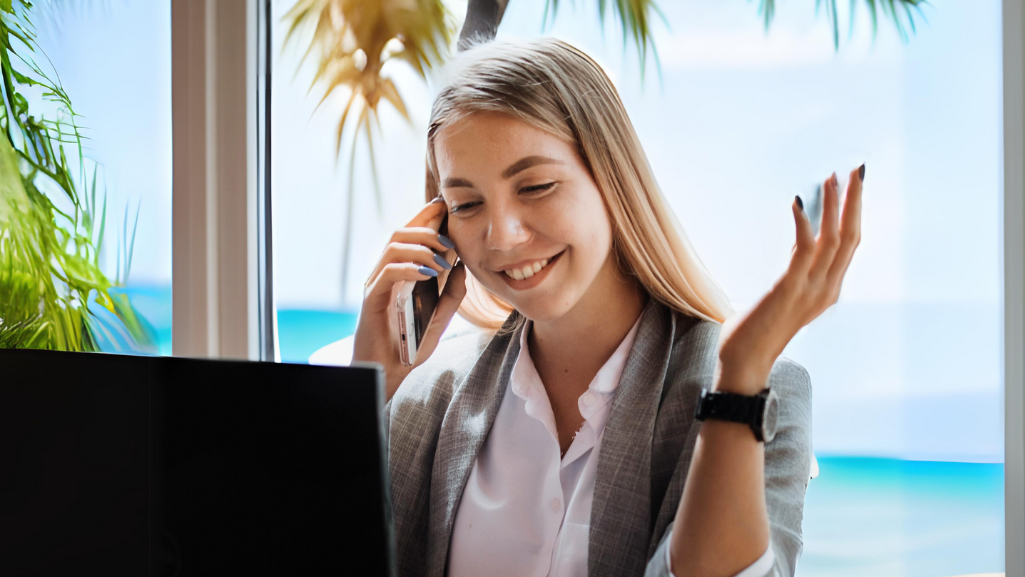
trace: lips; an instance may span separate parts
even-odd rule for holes
[[[499,276],[512,288],[516,290],[524,290],[536,286],[546,278],[551,269],[565,251],[563,251],[550,258],[523,262],[499,272]]]

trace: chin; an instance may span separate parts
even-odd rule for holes
[[[534,322],[545,322],[554,320],[563,316],[571,310],[576,301],[568,295],[563,294],[559,295],[539,295],[534,298],[521,298],[513,300],[507,300],[521,315]]]

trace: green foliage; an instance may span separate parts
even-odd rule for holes
[[[665,17],[659,9],[654,0],[598,0],[600,21],[604,24],[609,3],[622,26],[624,43],[631,38],[637,47],[641,61],[641,69],[642,75],[646,67],[646,60],[649,47],[657,62],[658,58],[656,47],[651,28],[651,13],[655,13],[666,23]],[[559,5],[559,0],[546,0],[543,21],[547,23],[549,19],[549,13],[554,20]]]
[[[111,290],[116,286],[100,269],[99,260],[106,219],[105,193],[97,196],[97,168],[94,164],[90,173],[83,152],[83,139],[71,101],[59,82],[52,81],[32,59],[39,53],[30,16],[34,5],[28,0],[0,0],[0,124],[4,137],[0,139],[0,348],[35,348],[80,351],[99,351],[99,342],[110,339],[113,330],[140,351],[153,351],[153,336],[147,325],[136,313],[126,295]],[[130,238],[127,232],[128,212],[126,208],[124,231],[119,240],[119,260],[123,248],[126,266],[118,265],[118,281],[129,273],[134,227]],[[34,90],[57,111],[53,119],[31,114],[25,94]],[[107,310],[117,322],[102,321],[90,307],[90,302]],[[69,209],[61,210],[44,191],[65,199]],[[89,188],[81,195],[78,186]]]
[[[880,15],[891,20],[895,26],[902,40],[906,41],[910,38],[908,31],[915,33],[915,13],[924,20],[921,8],[928,0],[862,0],[869,10],[874,33],[877,29]],[[840,36],[837,0],[816,0],[816,11],[824,9],[832,25],[832,33],[835,50],[839,49]],[[764,19],[766,28],[770,27],[775,11],[776,0],[760,0],[759,10]],[[853,30],[855,12],[859,3],[858,0],[849,0],[851,30]]]

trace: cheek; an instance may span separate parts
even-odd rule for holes
[[[482,243],[480,242],[481,232],[478,227],[471,220],[470,222],[454,218],[450,216],[448,221],[447,234],[448,238],[454,243],[456,253],[464,263],[476,263],[478,258]]]
[[[576,252],[588,258],[582,260],[590,261],[596,259],[603,262],[611,246],[611,224],[598,191],[593,189],[586,189],[561,201],[559,206],[553,206],[551,210],[545,212],[550,224],[551,230],[557,231],[563,241],[574,245]]]

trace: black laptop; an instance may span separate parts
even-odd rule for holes
[[[393,575],[394,561],[382,416],[384,380],[379,369],[16,350],[0,350],[0,575],[349,575]]]

